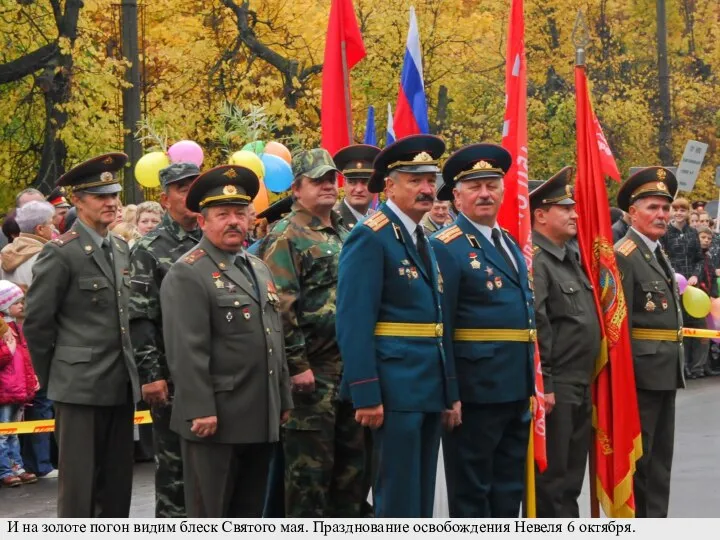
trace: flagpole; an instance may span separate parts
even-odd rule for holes
[[[351,116],[350,101],[349,74],[346,51],[346,40],[341,40],[341,49],[342,67],[344,92],[345,96],[345,114],[348,133],[348,144],[354,144]]]
[[[572,39],[576,49],[576,57],[575,59],[576,67],[580,67],[585,71],[586,61],[586,51],[585,47],[590,43],[589,34],[581,9],[578,13],[572,35]],[[598,518],[600,514],[597,487],[597,473],[595,436],[593,436],[589,451],[589,472],[590,494],[590,513],[592,518]],[[591,428],[595,431],[595,425]],[[594,384],[593,391],[595,391]]]

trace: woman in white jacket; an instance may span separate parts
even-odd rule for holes
[[[20,230],[20,235],[15,240],[4,247],[0,252],[2,278],[17,284],[26,289],[32,281],[32,267],[45,243],[52,239],[53,229],[52,221],[55,214],[55,209],[49,202],[32,201],[27,203],[16,211],[15,220]]]

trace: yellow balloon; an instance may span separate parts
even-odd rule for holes
[[[248,168],[257,174],[259,180],[262,185],[265,174],[265,168],[259,156],[252,152],[245,150],[241,150],[232,154],[229,159],[229,164],[234,165],[243,166]]]
[[[695,318],[704,318],[710,313],[711,305],[711,301],[708,295],[702,290],[692,286],[688,285],[685,290],[682,296],[683,305],[688,314]]]
[[[170,160],[164,152],[157,151],[151,152],[143,156],[137,163],[135,167],[135,177],[137,182],[142,186],[148,188],[155,188],[160,186],[160,181],[159,174],[160,170],[170,165]]]

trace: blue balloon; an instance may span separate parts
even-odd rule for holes
[[[265,167],[265,173],[264,182],[267,189],[272,192],[277,193],[283,192],[290,188],[293,178],[292,170],[289,164],[281,158],[275,155],[263,153],[260,157]]]

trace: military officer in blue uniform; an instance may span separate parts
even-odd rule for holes
[[[530,422],[529,400],[534,390],[533,363],[535,331],[532,285],[522,253],[514,239],[499,227],[496,220],[503,196],[503,177],[511,165],[511,155],[495,144],[473,144],[456,151],[443,166],[444,187],[438,193],[438,199],[448,200],[454,196],[462,210],[454,224],[434,234],[430,239],[444,280],[445,349],[448,364],[456,366],[462,410],[462,424],[442,438],[450,514],[457,518],[513,518],[518,516],[524,489],[524,474]]]
[[[417,135],[399,139],[376,156],[369,188],[374,194],[384,190],[389,200],[353,229],[344,245],[340,256],[336,319],[337,337],[344,364],[342,391],[352,399],[358,423],[373,429],[373,457],[374,467],[373,494],[375,516],[386,518],[432,518],[437,462],[443,419],[448,427],[459,423],[458,391],[453,367],[443,352],[442,299],[444,282],[420,221],[433,204],[438,160],[446,148],[442,140],[432,135]]]

